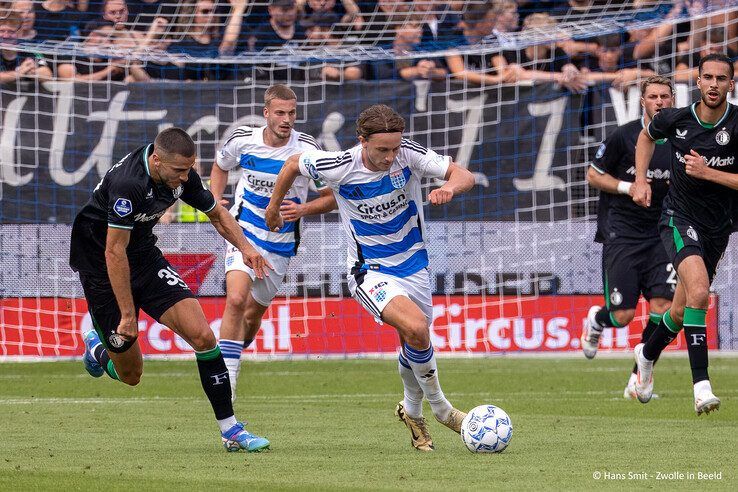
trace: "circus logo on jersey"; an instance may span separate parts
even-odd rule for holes
[[[401,170],[394,171],[390,173],[390,180],[392,185],[395,189],[399,189],[405,186],[406,182],[406,179],[402,168]]]
[[[723,129],[716,134],[716,142],[721,145],[727,145],[730,141],[730,134],[724,129]]]
[[[128,215],[132,212],[132,205],[129,199],[122,198],[118,198],[114,204],[113,209],[119,217],[124,217]]]
[[[178,199],[182,194],[183,190],[183,188],[181,185],[176,188],[176,189],[173,190],[173,195],[174,199]]]

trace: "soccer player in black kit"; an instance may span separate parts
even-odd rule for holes
[[[170,265],[156,246],[152,229],[162,215],[178,198],[207,214],[216,230],[242,252],[245,262],[262,277],[270,266],[246,240],[234,218],[215,200],[193,168],[195,161],[195,144],[186,132],[178,128],[169,128],[159,133],[154,142],[136,149],[111,167],[94,190],[91,198],[75,218],[70,244],[70,265],[79,274],[95,330],[85,333],[85,367],[92,376],[99,377],[105,372],[112,378],[133,386],[139,383],[143,367],[142,355],[137,341],[139,308],[173,330],[194,348],[202,386],[212,406],[221,431],[222,443],[228,451],[258,451],[269,446],[269,441],[248,432],[234,416],[228,372],[218,345],[199,304],[185,283]]]
[[[705,320],[709,302],[709,289],[719,261],[727,245],[732,230],[736,193],[729,185],[736,187],[738,140],[738,107],[727,102],[727,94],[734,89],[734,73],[732,61],[723,54],[710,54],[700,59],[697,85],[701,94],[700,100],[685,108],[662,110],[641,134],[637,143],[636,170],[633,198],[638,205],[649,206],[652,199],[646,172],[657,139],[669,138],[674,152],[670,188],[664,203],[659,226],[663,243],[678,273],[678,283],[671,307],[664,315],[657,329],[649,339],[635,348],[635,358],[638,366],[637,397],[643,404],[650,400],[653,389],[653,363],[661,352],[684,328],[693,382],[695,412],[699,415],[719,409],[720,401],[713,393],[708,374],[708,352]]]
[[[651,121],[654,115],[663,109],[672,107],[674,99],[671,81],[663,76],[650,76],[641,85],[641,105],[644,111],[643,117],[618,127],[599,148],[588,172],[588,184],[601,190],[598,214],[598,226],[595,241],[603,244],[602,263],[605,307],[593,306],[590,310],[581,338],[584,355],[590,359],[595,357],[603,327],[625,327],[633,320],[640,293],[649,301],[649,320],[643,330],[642,341],[647,340],[670,305],[674,290],[675,276],[660,237],[658,229],[662,201],[668,190],[672,152],[670,142],[665,139],[658,141],[648,169],[648,177],[653,188],[653,200],[646,210],[633,202],[631,195],[635,171],[635,148],[640,133]],[[624,398],[635,399],[636,365],[634,367],[624,392]]]

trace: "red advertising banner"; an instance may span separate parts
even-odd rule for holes
[[[569,295],[526,297],[476,296],[435,296],[431,340],[437,352],[467,354],[575,351],[579,349],[579,338],[589,307],[601,302],[601,296],[587,295]],[[397,350],[398,339],[394,329],[378,323],[352,299],[289,299],[277,298],[267,312],[258,337],[246,353],[262,355],[347,355],[393,353]],[[93,328],[83,299],[35,298],[0,298],[0,356],[79,356],[84,351],[79,333]],[[149,355],[172,355],[191,353],[191,349],[182,339],[167,328],[142,313],[139,322],[139,341],[143,353]],[[601,340],[601,350],[625,351],[638,344],[647,313],[647,305],[642,301],[638,308],[636,320],[627,327],[620,329],[606,329]],[[218,335],[225,302],[223,297],[204,297],[199,299],[211,328]],[[718,348],[716,303],[713,297],[707,319],[708,346],[712,349]],[[687,347],[681,335],[668,349],[683,350]]]

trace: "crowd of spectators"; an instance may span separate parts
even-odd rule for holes
[[[315,50],[385,48],[388,58],[354,63],[325,59],[279,68],[279,73],[270,60],[269,77],[337,81],[364,79],[442,80],[448,77],[473,85],[549,81],[572,91],[580,91],[590,84],[607,83],[622,87],[653,73],[674,74],[677,81],[694,80],[699,56],[720,51],[735,59],[738,19],[735,11],[695,21],[673,22],[685,14],[697,14],[721,0],[680,0],[669,2],[650,0],[493,0],[466,2],[427,0],[205,0],[86,0],[0,1],[0,83],[32,77],[95,81],[212,80],[242,79],[255,65],[201,61],[288,49]],[[663,20],[653,28],[585,38],[557,36],[555,41],[536,42],[517,49],[520,41],[548,32],[566,33],[566,27],[597,19],[610,18],[637,11],[634,18]],[[52,56],[32,48],[42,43],[77,43],[74,57]],[[165,53],[171,56],[132,57],[129,53]]]

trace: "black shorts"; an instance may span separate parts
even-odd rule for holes
[[[606,306],[611,311],[626,309],[634,309],[637,305],[641,292],[648,301],[654,298],[672,299],[676,283],[676,276],[659,238],[637,243],[608,243],[603,246],[603,281]]]
[[[194,297],[189,288],[167,261],[161,256],[151,263],[131,270],[131,284],[133,300],[137,315],[139,309],[143,309],[148,315],[158,321],[167,310],[181,300]],[[122,353],[128,350],[136,340],[126,342],[115,333],[121,319],[121,314],[108,276],[90,275],[80,271],[80,278],[94,326],[102,342],[107,349],[116,353]]]
[[[730,238],[730,229],[722,234],[707,234],[696,223],[685,217],[663,213],[659,223],[659,229],[664,247],[676,270],[679,265],[687,256],[698,255],[703,259],[706,267],[710,284],[712,283],[718,264],[726,249]]]

